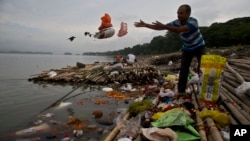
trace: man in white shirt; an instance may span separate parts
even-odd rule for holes
[[[133,54],[128,54],[126,60],[125,58],[125,62],[129,65],[132,65],[132,67],[134,63],[137,62],[136,56]]]

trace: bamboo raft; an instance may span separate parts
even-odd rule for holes
[[[92,84],[101,84],[105,85],[116,82],[123,83],[129,83],[144,84],[147,82],[151,82],[159,77],[161,73],[155,67],[151,66],[138,66],[140,64],[135,64],[136,66],[134,67],[128,67],[121,69],[115,70],[117,69],[104,69],[107,65],[107,63],[99,63],[97,64],[87,64],[85,68],[79,68],[75,66],[69,66],[65,68],[59,69],[52,69],[48,71],[45,71],[40,74],[36,74],[31,76],[33,77],[29,79],[29,81],[38,82],[56,82],[75,83],[79,83],[84,82]],[[51,77],[49,72],[53,72],[56,73],[56,76]]]
[[[100,62],[92,64],[82,64],[77,61],[76,66],[68,66],[64,68],[58,69],[51,69],[38,74],[31,75],[31,78],[29,78],[29,81],[38,82],[43,82],[50,83],[48,82],[67,83],[79,83],[84,82],[94,84],[101,84],[106,85],[114,82],[125,83],[144,84],[149,83],[153,83],[154,79],[157,79],[163,75],[167,75],[167,73],[174,70],[178,70],[179,68],[180,53],[175,53],[171,54],[160,56],[147,56],[139,57],[138,61],[132,66],[126,66],[122,69],[112,69],[109,62]],[[167,67],[165,66],[170,60],[177,61],[172,65]],[[49,73],[54,73],[55,75],[53,76]]]
[[[244,58],[246,59],[229,59],[226,65],[226,67],[223,74],[222,73],[223,78],[221,86],[220,96],[222,100],[223,104],[222,106],[226,109],[228,113],[230,113],[232,124],[241,124],[250,125],[250,118],[249,120],[250,114],[250,90],[249,90],[242,94],[237,94],[235,89],[245,82],[249,82],[250,81],[250,77],[249,73],[250,67],[249,58]]]

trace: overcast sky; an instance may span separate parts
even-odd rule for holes
[[[118,50],[127,47],[132,47],[138,44],[148,43],[155,35],[164,35],[167,31],[154,31],[144,28],[135,28],[133,24],[141,19],[147,22],[153,22],[156,20],[167,23],[177,18],[176,12],[180,4],[189,4],[192,8],[192,12],[191,16],[196,17],[199,21],[199,26],[209,26],[215,22],[225,22],[231,19],[241,17],[246,17],[250,16],[250,0],[237,0],[232,1],[226,0],[145,0],[0,0],[0,51],[8,51],[12,50],[27,51],[41,51],[45,52],[49,51],[55,54],[62,54],[65,52],[72,52],[73,54],[87,52],[98,52]],[[106,13],[107,13],[111,16],[113,27],[116,31],[116,33],[113,37],[106,39],[95,39],[84,35],[85,30],[91,33],[97,32],[101,22],[100,18]],[[128,34],[122,37],[117,36],[117,32],[119,31],[121,22],[126,22],[128,25]],[[78,37],[72,42],[67,39],[72,36]]]

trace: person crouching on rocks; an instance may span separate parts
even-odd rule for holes
[[[134,63],[137,62],[137,59],[135,55],[133,54],[128,54],[126,59],[125,57],[123,60],[124,64],[125,63],[129,66],[133,66]]]
[[[114,57],[114,61],[112,65],[112,68],[118,68],[122,69],[123,67],[122,61],[123,59],[122,55],[119,53],[115,56]]]

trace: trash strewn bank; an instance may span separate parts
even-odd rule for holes
[[[36,82],[59,82],[63,81],[68,82],[80,82],[92,84],[102,84],[103,95],[91,101],[99,105],[106,104],[104,105],[112,104],[105,98],[114,98],[127,105],[122,111],[111,113],[108,122],[101,118],[104,111],[93,111],[94,118],[99,120],[90,120],[86,121],[83,117],[78,117],[73,114],[65,121],[58,124],[53,123],[53,117],[47,117],[51,114],[40,116],[41,124],[34,126],[16,134],[33,132],[40,133],[48,128],[47,124],[51,127],[51,122],[57,126],[56,131],[61,136],[46,136],[57,139],[70,138],[73,140],[103,140],[107,141],[120,140],[140,140],[144,141],[156,139],[159,140],[168,139],[172,141],[183,140],[221,141],[230,140],[229,132],[230,130],[230,125],[250,125],[250,83],[249,73],[250,65],[248,57],[226,57],[226,60],[222,67],[219,63],[212,64],[207,62],[203,65],[214,68],[205,70],[203,78],[199,77],[198,81],[194,81],[196,77],[190,73],[189,82],[185,96],[175,97],[176,88],[178,81],[179,54],[170,54],[172,55],[161,56],[152,58],[152,64],[158,63],[158,65],[152,65],[149,63],[141,62],[131,67],[115,70],[107,69],[107,63],[99,63],[86,65],[82,67],[77,66],[50,70],[34,76],[29,80]],[[85,138],[86,133],[94,133],[100,138]],[[83,104],[87,101],[82,100],[77,102],[79,105]],[[45,122],[44,117],[50,118],[49,123]],[[102,128],[96,123],[106,123]],[[215,66],[221,69],[219,70],[214,70]],[[107,131],[104,127],[110,127]]]

